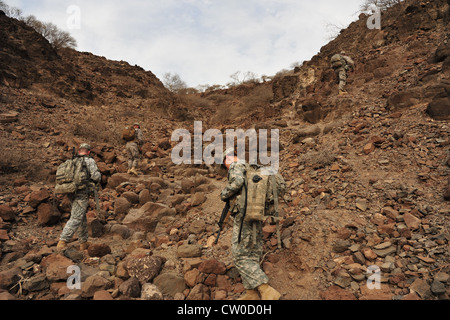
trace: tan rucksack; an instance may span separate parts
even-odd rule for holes
[[[331,58],[330,62],[333,69],[337,69],[345,66],[345,61],[342,57],[341,55],[337,54]]]
[[[86,184],[89,180],[86,164],[83,157],[76,157],[66,161],[59,166],[56,173],[56,177],[55,194],[72,194],[76,192],[85,188]]]
[[[127,127],[123,130],[122,135],[122,139],[128,142],[131,141],[133,141],[135,138],[135,130],[136,129]]]
[[[280,247],[279,223],[278,202],[280,196],[283,196],[286,186],[284,179],[279,173],[271,175],[267,175],[263,174],[263,167],[248,164],[246,172],[246,180],[245,184],[246,192],[245,217],[245,222],[263,222],[269,215],[277,222],[277,230],[279,245]],[[256,225],[254,225],[254,230],[256,230]],[[254,241],[256,241],[256,236],[254,236]]]

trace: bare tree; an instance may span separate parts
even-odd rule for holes
[[[177,93],[181,91],[182,90],[187,88],[187,85],[181,78],[178,74],[172,74],[169,72],[163,75],[163,82],[166,88],[171,91],[175,93]]]
[[[4,2],[0,0],[0,10],[4,11],[7,16],[13,18],[23,21],[26,24],[34,29],[50,42],[53,47],[58,50],[62,48],[76,48],[77,44],[76,40],[67,32],[59,29],[55,24],[51,23],[44,23],[38,20],[34,15],[30,15],[26,17],[22,17],[22,10],[14,7],[11,7]]]
[[[18,8],[14,7],[11,7],[4,2],[5,1],[0,1],[0,10],[2,10],[7,16],[12,18],[19,19],[22,15],[22,10]]]
[[[230,85],[232,86],[233,85],[239,85],[248,82],[256,82],[258,81],[258,77],[254,72],[248,71],[244,73],[240,72],[242,71],[238,71],[229,76],[234,80]]]
[[[67,32],[59,29],[56,25],[50,22],[46,23],[40,22],[35,16],[31,15],[22,19],[25,23],[33,28],[45,38],[47,39],[54,48],[58,50],[64,48],[76,48],[77,44],[76,40]]]
[[[360,7],[360,12],[364,13],[369,11],[374,5],[380,9],[382,11],[386,10],[391,7],[403,1],[404,0],[364,0],[364,2]]]

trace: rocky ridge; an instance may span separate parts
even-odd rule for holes
[[[275,226],[269,219],[264,225],[265,253],[261,263],[271,282],[288,300],[321,299],[345,300],[349,299],[372,300],[449,299],[449,221],[448,186],[450,131],[444,112],[437,117],[429,111],[434,100],[448,98],[448,55],[442,35],[446,10],[445,1],[422,3],[406,0],[404,5],[394,8],[385,15],[387,23],[375,46],[366,33],[363,16],[300,69],[273,82],[273,99],[270,106],[261,106],[231,125],[244,128],[257,121],[256,128],[279,128],[281,140],[281,171],[288,183],[288,191],[281,205],[281,233],[283,249],[277,249]],[[26,299],[39,300],[68,299],[219,300],[236,299],[244,289],[230,256],[231,224],[225,227],[218,245],[213,245],[222,204],[216,199],[225,182],[225,173],[219,168],[203,166],[175,166],[169,155],[175,143],[170,141],[170,133],[181,126],[192,130],[192,123],[180,121],[196,118],[200,112],[185,110],[176,117],[146,108],[147,97],[136,97],[135,86],[116,86],[130,89],[122,95],[113,90],[98,95],[106,99],[99,105],[84,101],[75,108],[69,91],[58,97],[40,87],[16,86],[9,83],[1,86],[1,135],[7,148],[12,141],[15,150],[35,155],[36,145],[47,152],[35,156],[46,161],[37,171],[45,178],[41,183],[22,173],[26,167],[4,162],[2,169],[7,169],[9,183],[3,185],[0,200],[0,298],[5,299]],[[74,145],[95,137],[94,154],[103,176],[99,213],[93,200],[88,215],[89,232],[92,243],[86,251],[80,251],[75,238],[66,251],[56,252],[56,243],[70,212],[68,199],[54,198],[52,181],[57,165],[69,156]],[[126,160],[115,129],[134,119],[141,120],[146,136],[140,177],[124,174]],[[344,48],[357,59],[358,69],[350,78],[349,96],[337,97],[326,58],[333,50]],[[110,63],[101,58],[71,51],[88,78],[95,67],[100,75]],[[70,289],[67,284],[69,266],[79,266],[81,273],[81,289]],[[82,125],[97,118],[97,131]],[[353,47],[348,38],[368,37]],[[92,76],[91,88],[99,88],[101,81]],[[377,284],[373,279],[380,279],[379,287],[372,290],[368,283]]]

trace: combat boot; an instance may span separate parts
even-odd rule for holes
[[[135,175],[138,176],[138,173],[135,167],[133,167],[130,169],[130,173]]]
[[[67,243],[66,241],[60,240],[58,243],[56,248],[58,249],[56,250],[63,250],[67,248]]]
[[[85,243],[81,243],[80,246],[80,250],[87,250],[89,248],[90,244],[89,242],[83,242]]]
[[[344,90],[340,90],[339,93],[339,95],[347,95],[348,93],[348,92]]]
[[[261,300],[259,294],[257,290],[246,290],[246,292],[240,297],[236,300]]]
[[[261,300],[279,300],[281,296],[281,294],[276,290],[267,284],[262,284],[257,288],[261,296]]]

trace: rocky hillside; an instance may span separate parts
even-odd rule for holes
[[[150,71],[72,50],[54,51],[42,38],[20,22],[0,15],[1,60],[0,67],[0,142],[6,154],[0,162],[2,185],[0,189],[0,299],[162,300],[234,300],[243,292],[244,288],[230,256],[231,224],[226,225],[218,245],[213,245],[222,204],[217,198],[225,183],[225,172],[215,167],[174,165],[169,155],[175,143],[169,140],[174,129],[185,128],[193,132],[193,120],[202,120],[205,128],[276,128],[280,129],[281,171],[289,186],[281,206],[281,227],[282,249],[277,249],[276,226],[269,220],[264,225],[265,253],[261,263],[273,286],[282,293],[285,300],[323,299],[344,300],[428,300],[449,299],[449,170],[450,164],[448,2],[440,0],[428,2],[406,1],[382,14],[382,30],[368,30],[364,14],[303,66],[263,84],[247,84],[230,89],[178,97],[167,91]],[[69,156],[71,148],[84,140],[92,144],[102,177],[99,212],[93,200],[87,216],[92,245],[82,252],[75,238],[66,251],[56,252],[56,242],[71,212],[69,199],[54,197],[52,180],[58,165]],[[122,127],[134,121],[142,122],[146,142],[138,178],[126,174],[126,160],[119,134]],[[327,63],[334,52],[345,50],[357,63],[356,71],[349,76],[348,95],[338,97],[334,74]],[[67,267],[77,265],[81,271],[81,289],[68,289],[67,284]],[[366,281],[374,278],[373,270],[378,270],[379,287],[371,290]]]

